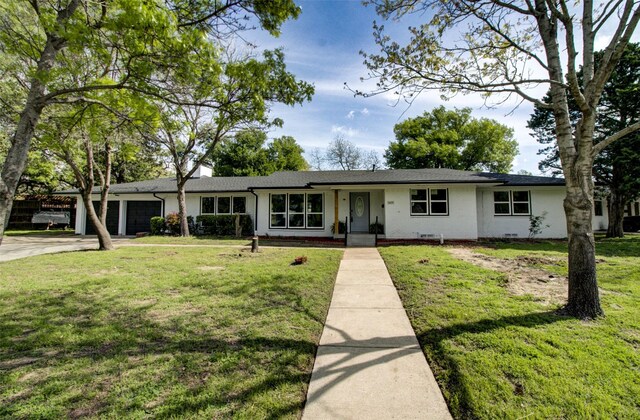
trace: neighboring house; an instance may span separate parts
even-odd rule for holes
[[[188,214],[194,216],[209,214],[250,214],[258,235],[297,237],[343,237],[332,232],[335,224],[346,221],[348,233],[368,233],[371,224],[378,220],[384,227],[383,239],[440,239],[475,240],[479,238],[525,238],[529,236],[530,216],[545,216],[541,238],[563,238],[567,236],[563,202],[565,192],[563,179],[533,176],[470,172],[447,169],[412,169],[404,170],[279,172],[264,177],[211,177],[209,168],[200,168],[195,177],[186,183]],[[165,215],[178,210],[175,179],[166,178],[111,186],[107,222],[111,234],[131,235],[141,231],[149,231],[149,219],[156,215]],[[91,234],[82,200],[77,201],[76,234]],[[594,228],[606,227],[606,208],[602,208],[594,218]],[[74,194],[68,191],[59,194]]]

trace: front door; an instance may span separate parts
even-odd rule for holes
[[[350,214],[351,232],[369,232],[369,222],[370,218],[369,211],[369,192],[352,192],[350,195]]]

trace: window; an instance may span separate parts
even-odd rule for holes
[[[597,216],[603,216],[603,204],[601,200],[595,200],[594,203],[594,215]]]
[[[271,227],[280,228],[286,228],[286,208],[287,194],[272,194],[270,197],[270,211],[271,209],[270,225]]]
[[[631,216],[631,203],[628,203],[626,207],[625,206],[624,215],[627,216]]]
[[[232,197],[228,196],[222,197],[215,197],[201,197],[201,209],[200,213],[204,215],[207,214],[232,214],[231,209],[233,209],[233,213],[246,213],[246,197]],[[216,201],[217,203],[217,209],[216,206]]]
[[[323,228],[323,194],[307,194],[307,228]]]
[[[411,215],[448,215],[448,189],[410,189],[411,199]]]
[[[201,200],[201,214],[215,214],[215,197],[202,197]]]
[[[305,222],[305,194],[289,194],[289,228],[304,228]]]
[[[424,215],[428,214],[427,211],[428,206],[427,195],[427,189],[411,189],[411,215]]]
[[[494,210],[495,214],[508,215],[510,214],[510,191],[494,191]]]
[[[447,189],[430,189],[430,214],[435,215],[444,215],[448,214],[447,195]]]
[[[635,202],[634,204],[635,216],[640,216],[640,202]]]
[[[233,212],[234,214],[239,213],[246,213],[246,197],[234,197],[232,198],[233,206]]]
[[[512,202],[513,206],[512,207],[514,215],[526,215],[530,214],[529,197],[529,191],[512,191]]]
[[[320,229],[324,227],[324,206],[322,193],[293,193],[289,194],[270,194],[270,228],[276,228],[305,229]]]
[[[230,214],[231,212],[231,197],[218,197],[217,202],[217,214]]]
[[[530,215],[531,212],[530,207],[530,191],[494,191],[494,215]]]

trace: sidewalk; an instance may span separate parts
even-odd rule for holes
[[[317,353],[303,416],[303,420],[322,419],[451,419],[450,415],[442,394],[427,363],[383,261],[375,248],[346,249],[338,273],[332,301]]]

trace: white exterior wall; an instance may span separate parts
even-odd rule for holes
[[[385,208],[386,214],[385,237],[395,239],[419,239],[428,234],[427,239],[435,239],[443,235],[444,239],[455,239],[472,240],[477,239],[476,198],[475,185],[417,185],[413,186],[390,187],[385,190]],[[448,188],[448,203],[449,215],[417,216],[411,216],[410,191],[414,188]]]
[[[525,186],[521,187],[506,187],[478,188],[477,196],[478,238],[503,238],[507,235],[517,235],[517,238],[527,238],[529,234],[530,219],[528,215],[517,216],[507,215],[494,215],[494,191],[530,191],[530,211],[532,215],[539,216],[546,212],[542,233],[536,236],[542,238],[567,238],[567,233],[563,202],[565,195],[564,187],[546,187]]]
[[[160,198],[164,199],[163,217],[172,212],[178,212],[178,202],[176,193],[169,193],[155,194],[159,198],[154,197],[152,193],[143,193],[139,194],[111,194],[108,201],[120,201],[119,235],[124,235],[126,230],[126,201],[161,201]],[[187,213],[190,216],[197,217],[200,213],[200,203],[201,197],[223,196],[246,197],[246,210],[253,220],[255,220],[255,197],[249,192],[242,192],[238,193],[187,193],[186,197]],[[86,210],[81,199],[79,197],[76,213],[75,234],[85,234]],[[94,195],[93,200],[100,200],[99,195]]]

